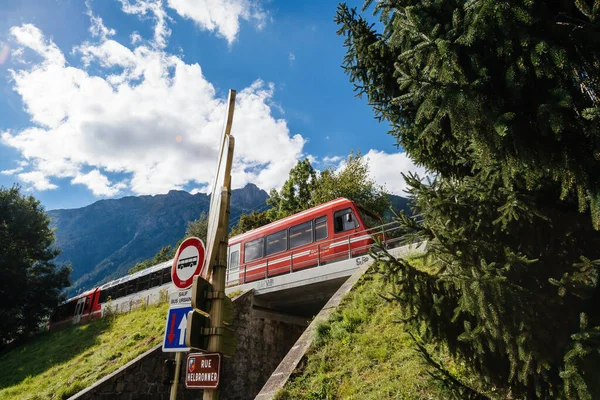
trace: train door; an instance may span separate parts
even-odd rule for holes
[[[77,324],[80,323],[86,300],[87,297],[83,297],[79,299],[78,300],[75,309],[75,311],[73,319],[73,324]]]
[[[233,245],[228,248],[228,258],[227,269],[226,284],[229,286],[236,285],[240,283],[240,275],[239,271],[240,261],[240,248],[241,244],[240,243]]]

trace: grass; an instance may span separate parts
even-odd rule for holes
[[[362,279],[327,321],[317,326],[312,347],[286,385],[275,397],[278,400],[303,399],[448,399],[453,397],[447,388],[428,374],[430,368],[416,350],[411,338],[398,321],[400,319],[398,305],[384,300],[379,294],[385,294],[389,289],[375,275],[365,275]],[[457,373],[464,373],[462,368],[440,352],[443,361]]]
[[[0,399],[65,399],[84,389],[101,378],[111,373],[146,351],[161,343],[164,335],[164,327],[168,304],[164,303],[157,306],[144,307],[125,314],[99,320],[84,325],[74,326],[55,332],[47,332],[33,339],[29,342],[0,356]]]

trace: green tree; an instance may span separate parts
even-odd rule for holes
[[[360,95],[366,95],[377,116],[391,124],[390,132],[413,159],[437,175],[426,185],[414,176],[407,177],[422,224],[401,215],[401,221],[412,239],[428,240],[427,256],[436,268],[427,272],[385,255],[384,273],[399,286],[395,296],[416,336],[444,344],[454,356],[459,357],[491,387],[518,398],[591,398],[600,394],[595,377],[600,360],[600,314],[598,286],[600,249],[600,162],[599,54],[600,34],[598,1],[539,1],[383,0],[374,5],[383,27],[382,33],[355,11],[341,4],[336,16],[347,50],[343,66]]]
[[[390,208],[391,204],[388,194],[383,186],[376,184],[375,180],[369,177],[369,167],[366,159],[362,158],[360,152],[355,153],[357,154],[352,153],[348,156],[343,167],[339,171],[332,168],[325,169],[320,173],[312,193],[312,203],[316,205],[330,201],[340,197],[345,197],[359,204],[366,209],[381,216]]]
[[[278,193],[274,188],[270,193],[270,197],[266,202],[273,207],[267,211],[267,217],[264,221],[274,221],[340,197],[345,197],[357,203],[375,213],[382,215],[390,206],[389,196],[384,187],[376,184],[374,180],[369,177],[369,170],[367,162],[359,153],[351,153],[339,171],[333,168],[327,168],[320,172],[316,171],[307,158],[298,162],[290,172],[289,177]]]
[[[273,221],[270,216],[269,211],[270,210],[266,210],[262,212],[253,211],[249,214],[242,214],[239,219],[236,225],[232,229],[230,233],[230,237],[241,234],[248,231],[265,225]]]
[[[312,197],[313,193],[317,184],[317,173],[307,158],[298,161],[295,167],[290,170],[289,177],[284,184],[278,193],[275,189],[271,190],[269,198],[266,203],[272,206],[268,213],[271,220],[277,220],[315,206]]]
[[[203,211],[198,218],[193,221],[189,222],[187,227],[186,232],[184,239],[188,237],[197,237],[201,239],[205,244],[207,240],[208,222],[208,217],[207,213]],[[178,243],[177,248],[179,245],[183,239]]]
[[[54,245],[55,237],[50,225],[50,220],[39,201],[31,196],[22,196],[18,185],[8,189],[0,187],[0,296],[2,303],[0,310],[0,345],[28,335],[36,331],[63,298],[61,291],[70,284],[70,267],[56,265],[53,260],[60,252]]]

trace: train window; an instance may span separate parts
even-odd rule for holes
[[[239,267],[239,251],[235,251],[230,254],[229,265],[229,269],[232,270],[237,270]]]
[[[124,284],[118,284],[118,285],[115,289],[115,299],[120,298],[126,296],[126,285]]]
[[[328,236],[327,225],[327,218],[328,217],[325,216],[315,219],[315,241],[319,241],[327,238]]]
[[[270,255],[287,250],[287,230],[283,230],[278,232],[277,232],[266,237],[266,256]]]
[[[263,257],[263,252],[264,248],[263,243],[263,238],[261,238],[244,244],[244,261],[249,262],[259,258]]]
[[[138,291],[147,290],[148,288],[149,283],[149,279],[148,275],[145,275],[138,278]]]
[[[367,228],[371,228],[376,227],[382,225],[383,221],[382,218],[375,214],[359,206],[358,211],[361,217]]]
[[[138,279],[134,279],[129,282],[128,294],[137,293],[138,289],[139,277]]]
[[[108,289],[103,289],[105,290],[101,290],[100,293],[99,303],[103,303],[107,301],[109,296]]]
[[[166,268],[162,270],[162,277],[161,284],[163,284],[171,282],[172,279],[171,274],[171,270],[168,268]]]
[[[150,283],[150,287],[155,287],[160,285],[161,272],[160,271],[156,271],[151,273]]]
[[[289,228],[289,233],[290,249],[298,247],[312,242],[312,221],[308,221],[308,222],[294,226]]]
[[[344,210],[336,212],[334,215],[334,227],[335,233],[352,230],[358,227],[356,220],[352,211],[350,208]]]
[[[85,305],[84,310],[85,312],[89,312],[90,311],[91,297],[92,296],[87,296],[85,301]]]

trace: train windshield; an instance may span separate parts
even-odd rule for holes
[[[367,228],[371,228],[379,226],[383,224],[383,221],[381,217],[359,206],[358,209],[359,213]]]

